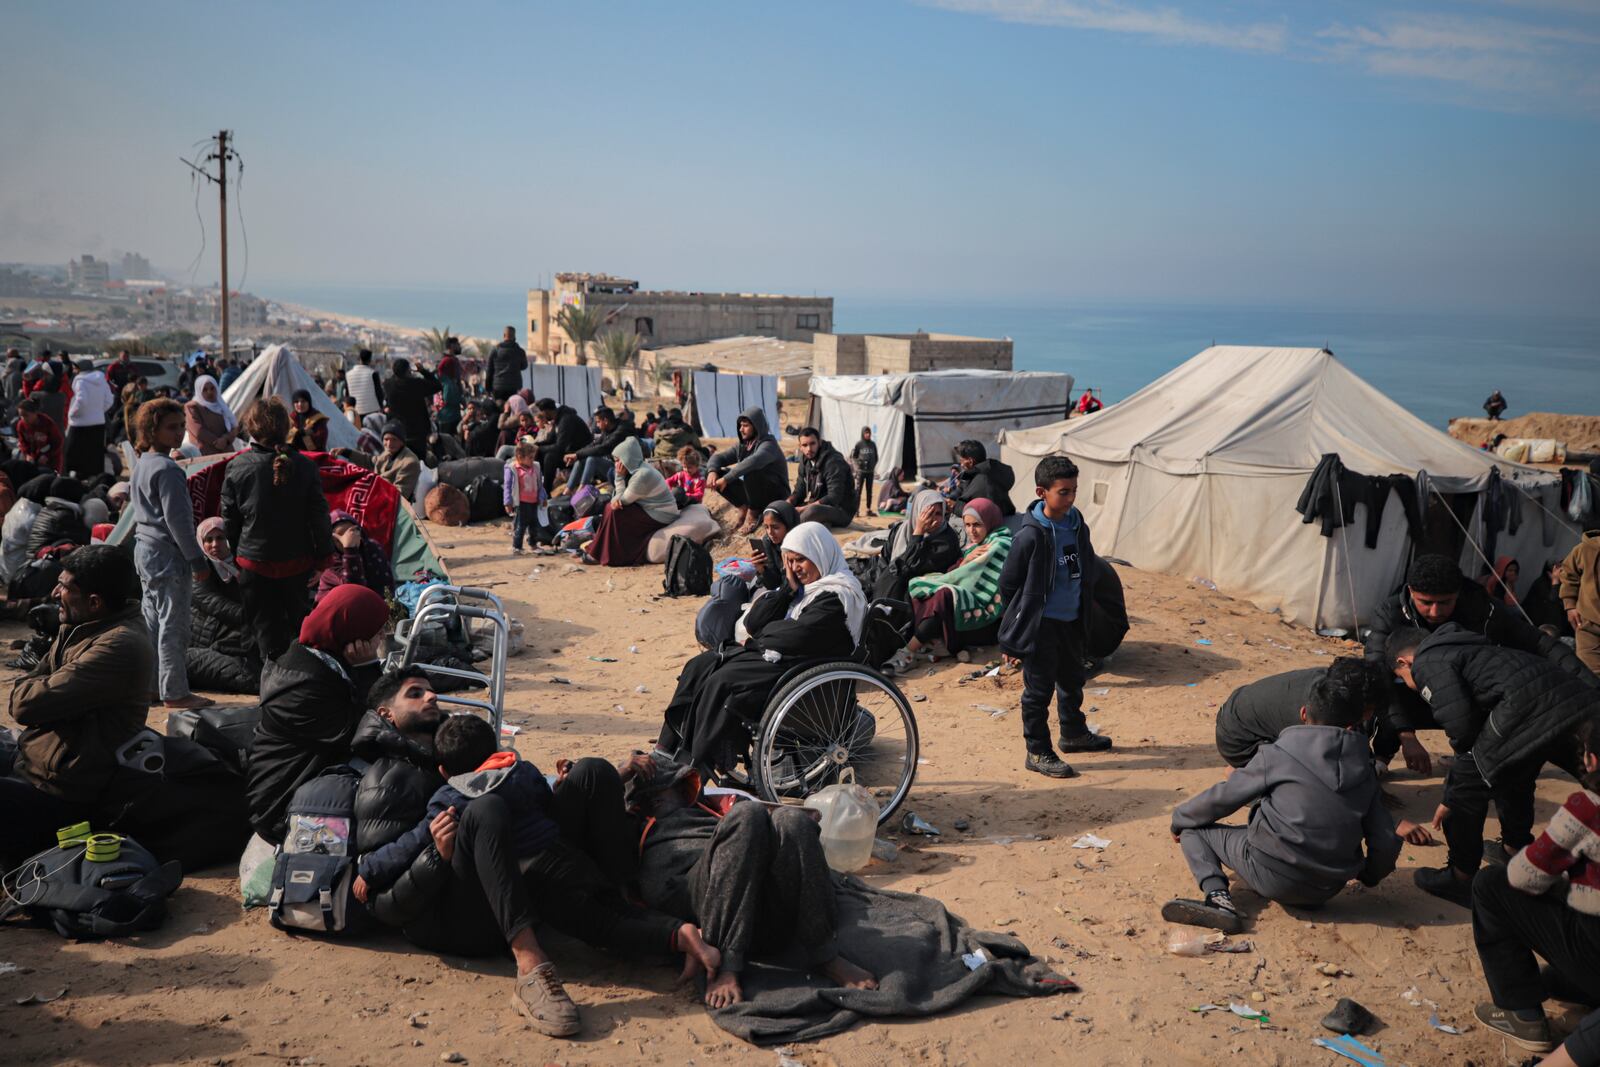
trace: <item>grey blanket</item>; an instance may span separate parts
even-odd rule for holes
[[[839,919],[838,940],[846,957],[878,977],[878,990],[843,989],[774,961],[751,964],[741,979],[746,1001],[710,1014],[724,1030],[754,1043],[769,1044],[818,1039],[844,1031],[864,1016],[924,1016],[946,1011],[978,993],[1036,996],[1078,991],[1071,979],[1052,973],[1044,961],[1032,957],[1024,944],[1009,935],[975,930],[935,899],[874,888],[854,876],[836,876]],[[982,949],[989,959],[973,969],[961,957]]]

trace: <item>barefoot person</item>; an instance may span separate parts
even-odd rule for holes
[[[839,985],[861,989],[877,988],[876,978],[841,955],[837,939],[837,903],[816,820],[802,809],[743,800],[721,808],[702,795],[699,773],[658,754],[640,755],[623,766],[629,807],[641,820],[640,892],[649,905],[698,925],[706,940],[720,949],[720,968],[708,977],[704,1002],[713,1009],[725,1008],[744,1000],[741,976],[754,955],[799,948],[811,969]]]

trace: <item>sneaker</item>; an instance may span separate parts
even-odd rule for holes
[[[1025,769],[1053,778],[1064,779],[1077,777],[1078,773],[1067,763],[1051,752],[1029,753],[1026,758]]]
[[[1243,931],[1244,924],[1227,892],[1219,891],[1208,894],[1204,900],[1174,899],[1163,905],[1160,916],[1168,922],[1214,929],[1229,934],[1237,934]]]
[[[539,1032],[551,1037],[564,1037],[576,1035],[582,1027],[578,1007],[568,995],[556,974],[553,964],[547,962],[537,967],[528,974],[517,979],[512,996],[513,1005],[526,1017]]]
[[[893,655],[885,666],[886,673],[897,675],[907,673],[913,666],[913,654],[906,648],[902,647]]]
[[[1419,888],[1432,895],[1471,910],[1472,886],[1471,881],[1462,881],[1456,878],[1452,869],[1447,866],[1439,868],[1422,868],[1415,871],[1414,882]]]
[[[1059,737],[1057,743],[1061,751],[1070,753],[1101,752],[1112,749],[1113,743],[1109,737],[1085,730],[1083,733],[1069,736],[1064,734]]]
[[[1490,1002],[1478,1004],[1473,1013],[1481,1023],[1523,1049],[1538,1053],[1551,1052],[1555,1047],[1548,1020],[1543,1015],[1537,1020],[1531,1021],[1518,1018],[1512,1011],[1500,1008]]]
[[[513,556],[520,556],[524,554],[524,549],[520,547],[514,546],[511,550]]]
[[[182,710],[194,710],[213,706],[216,702],[208,698],[195,694],[191,694],[185,697],[167,700],[163,702],[164,708]]]
[[[1509,864],[1511,853],[1500,840],[1485,840],[1483,847],[1483,859],[1490,864],[1503,867]]]

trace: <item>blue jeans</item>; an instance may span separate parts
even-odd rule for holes
[[[138,538],[135,548],[135,559],[142,586],[142,615],[157,653],[157,671],[159,695],[162,700],[183,699],[191,694],[187,673],[186,651],[190,642],[192,578],[189,566],[175,547],[162,542]]]
[[[592,456],[577,462],[575,467],[576,475],[573,481],[573,486],[586,485],[601,480],[609,480],[610,475],[614,468],[614,460],[606,456]]]

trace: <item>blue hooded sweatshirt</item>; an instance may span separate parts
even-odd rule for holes
[[[1078,534],[1081,524],[1081,515],[1075,507],[1071,508],[1063,519],[1056,521],[1046,516],[1042,501],[1036,501],[1029,510],[1029,519],[1051,531],[1055,555],[1055,577],[1045,601],[1043,614],[1045,618],[1061,621],[1072,621],[1079,618],[1083,571],[1079,554]]]

